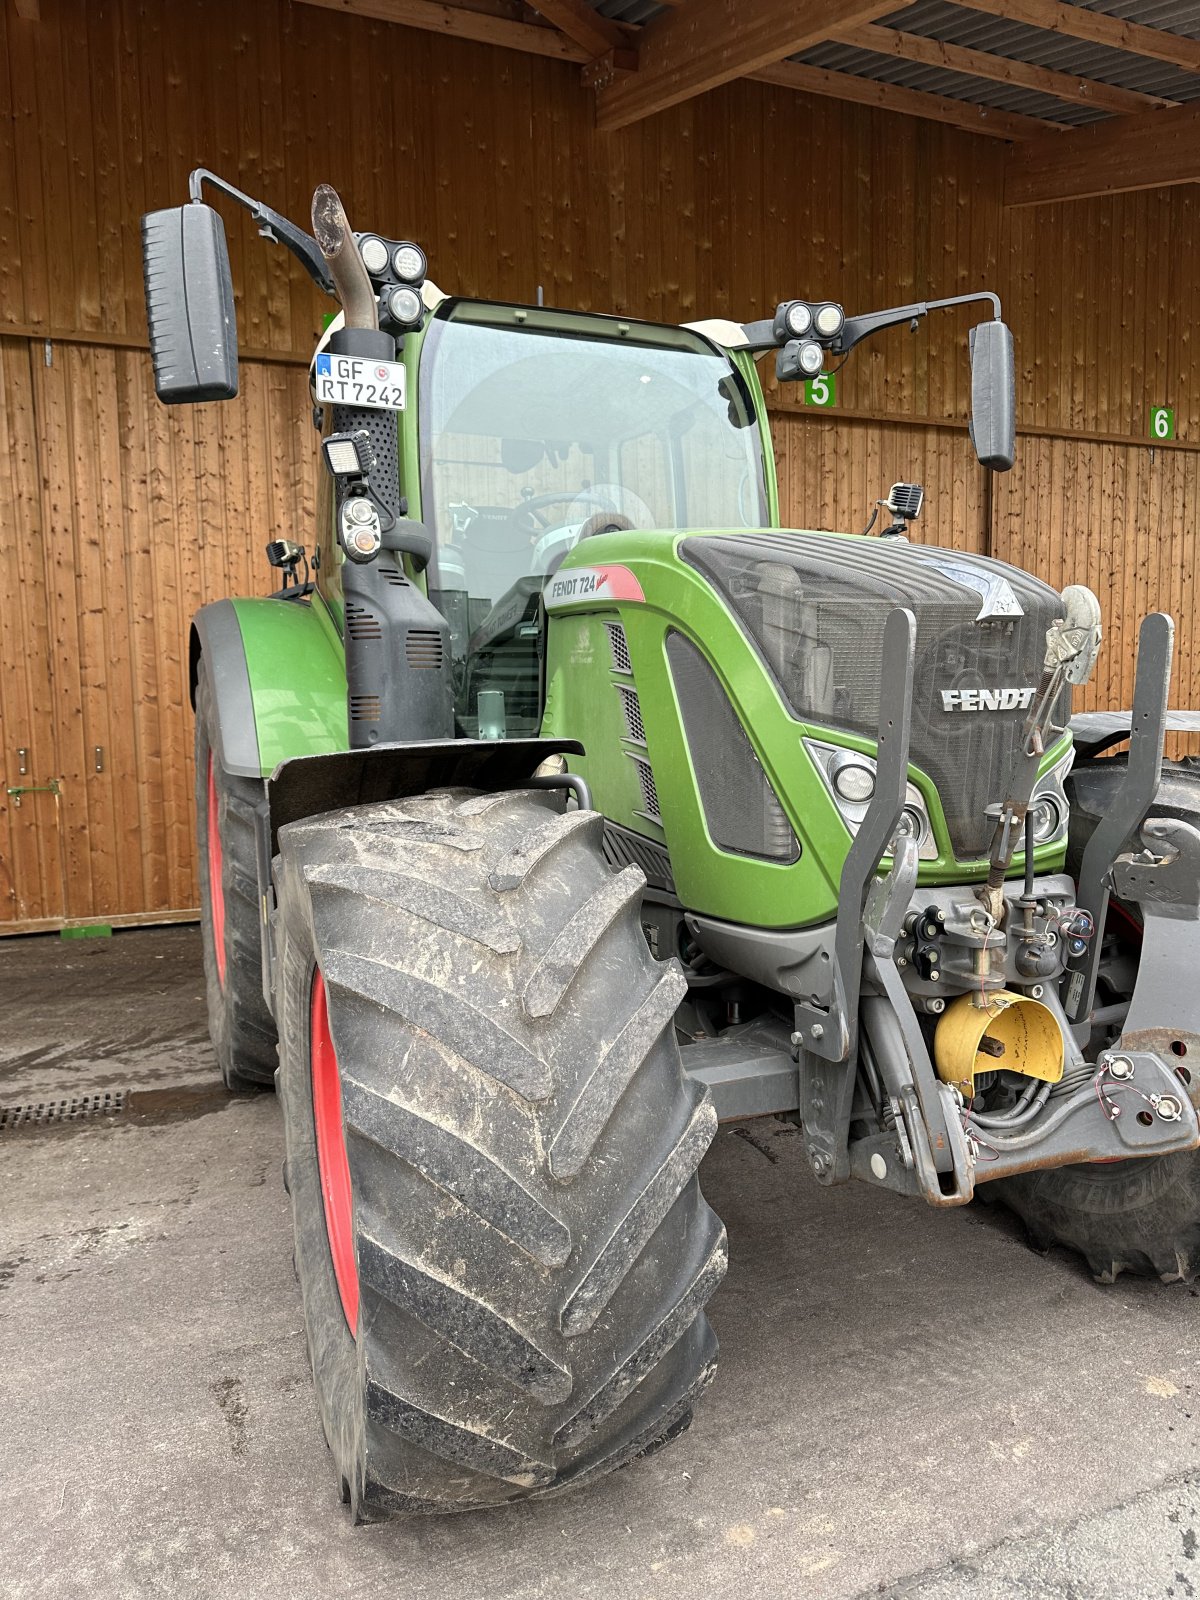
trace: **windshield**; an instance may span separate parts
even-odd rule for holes
[[[430,326],[421,360],[422,513],[437,538],[437,588],[470,594],[470,631],[522,580],[551,573],[580,536],[610,528],[664,529],[760,527],[767,521],[758,430],[747,385],[723,354],[688,330],[608,322],[550,313],[462,304]]]

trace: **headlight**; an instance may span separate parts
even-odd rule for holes
[[[800,346],[796,356],[801,370],[810,376],[814,376],[821,369],[824,359],[824,353],[821,346],[814,342],[809,342]]]
[[[361,241],[360,252],[364,264],[369,274],[377,276],[387,271],[389,257],[387,245],[380,238],[369,236]]]
[[[813,314],[810,306],[803,302],[795,302],[789,306],[785,316],[785,322],[788,333],[794,337],[801,337],[809,332],[813,321]]]
[[[414,325],[420,321],[422,310],[422,303],[419,295],[415,289],[405,286],[397,286],[390,291],[387,302],[390,315],[395,322],[403,326]]]
[[[830,302],[819,307],[815,314],[815,325],[817,333],[823,337],[831,337],[839,333],[845,321],[844,312],[841,306]]]
[[[874,768],[867,761],[846,750],[831,760],[829,769],[832,783],[836,792],[842,799],[860,804],[869,801],[874,794],[876,783]]]
[[[877,784],[877,764],[874,758],[846,747],[806,738],[803,743],[825,783],[839,813],[852,834],[857,833],[865,818]],[[905,804],[897,831],[915,839],[920,860],[937,860],[938,845],[921,791],[912,782],[906,786]]]
[[[427,268],[427,262],[423,251],[416,245],[409,243],[402,243],[396,249],[392,258],[392,263],[395,274],[402,282],[411,284],[420,282],[424,279]]]
[[[896,837],[912,838],[919,846],[923,838],[926,828],[926,820],[920,812],[914,807],[906,805],[901,814],[896,830]]]
[[[1069,811],[1065,790],[1065,781],[1074,763],[1075,753],[1073,745],[1054,766],[1040,776],[1029,809],[1034,845],[1042,845],[1061,838],[1066,834]],[[1024,844],[1018,844],[1018,854],[1022,853]]]
[[[1035,844],[1041,844],[1049,841],[1061,830],[1062,816],[1058,805],[1052,797],[1043,795],[1035,799],[1030,807],[1031,828]]]
[[[362,429],[352,433],[329,434],[323,441],[322,447],[329,472],[334,478],[367,476],[375,465],[375,454],[368,429]]]

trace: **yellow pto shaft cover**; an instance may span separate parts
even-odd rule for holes
[[[958,997],[947,1007],[937,1026],[934,1042],[935,1065],[940,1079],[958,1088],[969,1103],[974,1096],[976,1075],[1003,1069],[1051,1083],[1060,1081],[1064,1068],[1064,1042],[1059,1024],[1053,1013],[1042,1003],[1011,991],[999,990],[989,995],[986,1005],[977,1004],[977,997],[968,994]]]

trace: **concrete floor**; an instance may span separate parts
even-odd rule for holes
[[[68,944],[52,938],[0,942],[0,1107],[100,1087],[144,1090],[131,1113],[108,1125],[0,1133],[0,1592],[10,1600],[36,1596],[282,1597],[340,1595],[505,1600],[773,1595],[825,1597],[1194,1597],[1200,1589],[1200,1420],[1195,1413],[1200,1318],[1195,1291],[1125,1280],[1102,1291],[1065,1255],[1035,1256],[1002,1217],[977,1206],[943,1215],[859,1186],[823,1192],[805,1177],[796,1131],[773,1120],[721,1132],[702,1170],[705,1191],[730,1228],[732,1269],[713,1306],[723,1365],[692,1429],[674,1447],[573,1498],[460,1519],[353,1529],[340,1506],[313,1406],[280,1172],[281,1124],[274,1098],[231,1101],[220,1095],[204,1030],[198,935],[180,928]]]

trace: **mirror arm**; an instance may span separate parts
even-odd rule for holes
[[[883,329],[919,319],[931,311],[966,304],[987,301],[992,305],[994,319],[999,320],[1001,316],[1000,298],[993,292],[985,291],[930,301],[923,301],[904,306],[848,318],[831,347],[834,354],[845,355],[860,341]]]
[[[189,177],[189,196],[194,204],[202,201],[202,184],[206,182],[245,208],[250,214],[262,236],[285,247],[298,259],[314,282],[325,294],[334,295],[334,286],[321,253],[312,237],[275,211],[210,171],[201,167],[193,170]]]

